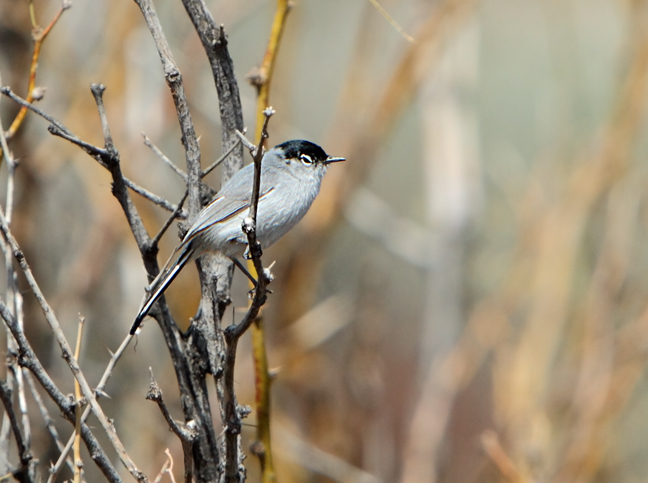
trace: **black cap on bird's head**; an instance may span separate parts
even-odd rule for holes
[[[330,156],[319,146],[309,141],[303,140],[289,140],[275,147],[282,150],[286,159],[299,159],[305,164],[310,164],[321,163],[326,165],[335,162],[345,161],[345,158],[335,157]]]

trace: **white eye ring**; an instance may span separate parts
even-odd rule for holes
[[[313,161],[311,157],[305,154],[301,154],[300,157],[301,162],[305,165],[312,165],[313,163]]]

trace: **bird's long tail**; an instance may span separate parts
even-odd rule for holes
[[[194,250],[189,246],[187,246],[169,269],[164,272],[164,274],[155,286],[153,291],[144,304],[137,315],[133,324],[130,330],[130,335],[134,334],[153,305],[159,298],[173,281],[182,269],[192,258]]]

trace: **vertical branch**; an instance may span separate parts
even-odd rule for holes
[[[267,47],[261,66],[258,71],[249,77],[250,83],[257,88],[257,98],[256,121],[255,141],[259,146],[264,141],[261,139],[265,120],[264,111],[270,104],[270,87],[276,61],[278,49],[283,35],[288,14],[293,6],[291,0],[277,0],[277,6]]]
[[[20,460],[20,468],[12,474],[19,482],[34,482],[34,464],[33,456],[29,447],[27,446],[20,429],[19,423],[12,404],[12,391],[4,381],[0,381],[0,399],[5,409],[5,412],[8,416],[18,449]]]
[[[225,437],[226,455],[225,482],[230,483],[241,483],[244,479],[244,468],[241,463],[243,458],[240,448],[240,440],[241,422],[243,410],[238,406],[234,388],[234,371],[236,359],[237,345],[240,338],[248,329],[257,317],[261,308],[266,301],[267,285],[272,280],[268,270],[263,269],[261,259],[261,247],[257,240],[256,233],[256,221],[260,187],[261,165],[263,154],[262,146],[258,145],[254,154],[254,178],[250,208],[250,215],[243,220],[242,231],[247,235],[249,251],[257,274],[257,280],[251,305],[242,321],[227,327],[224,334],[227,345],[223,370],[223,402],[225,417]],[[261,139],[267,138],[267,126],[269,119],[275,112],[269,108],[264,111],[265,117]]]
[[[22,296],[17,286],[16,274],[13,268],[11,251],[4,240],[0,240],[0,244],[5,257],[5,263],[7,280],[6,299],[12,313],[18,322],[21,329],[23,329]],[[18,399],[24,435],[24,443],[28,451],[31,447],[31,431],[25,394],[25,387],[22,369],[16,365],[12,364],[10,373],[14,378],[8,377],[6,383],[7,390],[11,391],[15,382],[18,392]],[[9,147],[1,120],[0,121],[0,156],[4,153],[7,166],[7,181],[5,206],[7,214],[7,223],[10,225],[13,211],[15,171],[17,164]],[[7,342],[8,354],[14,354],[18,353],[16,342],[8,332]],[[6,417],[6,412],[4,421],[8,421]],[[3,437],[9,433],[3,433]]]
[[[217,25],[203,0],[181,0],[188,14],[200,39],[209,61],[217,90],[220,108],[222,147],[222,152],[227,152],[233,145],[238,143],[236,131],[243,131],[244,127],[243,122],[242,108],[238,86],[234,72],[234,66],[228,50],[228,43],[223,27]],[[223,184],[237,171],[243,167],[243,147],[239,144],[223,163],[222,180]]]
[[[262,476],[262,483],[271,483],[277,481],[273,463],[270,426],[270,392],[272,379],[269,374],[263,316],[258,316],[251,328],[255,378],[255,396],[257,423],[256,434],[256,440],[251,447],[251,452],[259,458]]]
[[[263,321],[259,318],[251,327],[251,331],[255,376],[255,394],[257,421],[257,428],[256,441],[252,446],[254,454],[259,458],[262,474],[262,483],[271,483],[276,481],[272,455],[270,425],[270,393],[271,379],[269,375],[266,348],[266,340]],[[257,73],[250,77],[250,81],[257,89],[257,101],[255,141],[258,147],[256,151],[261,151],[267,136],[266,126],[268,121],[266,110],[270,103],[270,87],[278,52],[285,27],[288,14],[292,7],[292,2],[288,0],[278,0],[269,40],[262,64]],[[255,268],[253,263],[248,263],[251,272]]]
[[[74,483],[80,483],[81,479],[81,475],[82,463],[80,449],[80,439],[82,415],[82,403],[80,387],[78,381],[75,380],[74,384],[75,388],[75,397],[76,401],[75,410],[76,419],[74,445]],[[79,321],[76,346],[75,351],[75,359],[79,359],[84,327],[85,318],[80,315]]]
[[[184,89],[182,76],[173,58],[169,44],[164,34],[155,9],[150,0],[135,0],[145,19],[156,45],[164,71],[165,80],[170,89],[175,106],[182,135],[182,140],[185,151],[187,170],[188,208],[190,221],[194,218],[201,209],[200,192],[201,169],[200,164],[200,146],[195,132]]]

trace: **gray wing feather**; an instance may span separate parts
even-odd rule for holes
[[[199,214],[183,241],[184,246],[203,231],[214,225],[223,221],[249,208],[250,204],[250,193],[252,188],[254,171],[252,163],[237,172],[215,197]],[[261,188],[260,199],[266,196],[274,188],[265,183],[262,175],[262,184]]]

